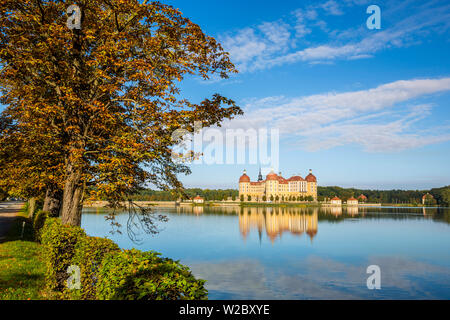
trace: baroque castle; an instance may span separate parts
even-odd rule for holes
[[[288,179],[283,178],[280,171],[278,175],[272,171],[267,175],[265,181],[263,178],[260,170],[259,172],[258,181],[252,182],[245,170],[239,181],[239,197],[244,199],[244,201],[268,201],[297,201],[300,199],[304,199],[307,197],[311,197],[315,200],[317,200],[317,180],[310,169],[308,174],[304,179],[300,176],[293,176]]]

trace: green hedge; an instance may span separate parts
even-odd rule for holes
[[[60,298],[79,299],[145,299],[192,300],[207,299],[207,291],[204,287],[205,280],[195,279],[188,267],[170,259],[161,257],[155,252],[143,252],[135,249],[129,250],[120,250],[117,244],[106,238],[88,237],[82,228],[63,225],[59,218],[47,218],[44,212],[39,219],[36,215],[35,225],[38,227],[42,221],[45,221],[40,233],[40,239],[45,248],[44,256],[46,265],[46,286]],[[67,271],[70,265],[76,265],[81,269],[80,289],[69,290],[66,285],[69,275]]]
[[[66,291],[67,285],[66,281],[69,277],[67,270],[69,266],[73,264],[72,260],[75,254],[75,247],[77,243],[81,238],[86,237],[84,230],[79,227],[64,225],[61,222],[59,218],[47,218],[41,233],[41,241],[45,248],[45,252],[44,256],[47,268],[46,277],[47,288],[53,291],[62,293]]]
[[[38,210],[35,214],[33,218],[33,226],[35,237],[38,242],[41,242],[41,232],[46,220],[49,216],[48,212],[40,210]]]
[[[103,259],[108,253],[120,251],[119,245],[108,239],[95,237],[85,237],[78,242],[75,248],[75,255],[71,263],[80,267],[81,275],[81,290],[72,290],[70,293],[71,298],[76,299],[91,300],[96,299],[96,292],[97,274],[101,263]]]
[[[182,265],[177,261],[166,258],[159,257],[159,253],[153,252],[144,252],[134,249],[113,253],[105,257],[100,268],[98,276],[97,295],[97,299],[114,300],[194,300],[207,299],[207,291],[204,287],[205,280],[198,280],[193,276],[188,267]]]

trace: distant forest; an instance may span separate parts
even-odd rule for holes
[[[190,199],[198,195],[202,197],[207,201],[216,200],[216,201],[227,200],[229,196],[233,199],[237,199],[239,194],[238,190],[232,189],[210,189],[191,188],[183,190]],[[171,191],[161,191],[157,190],[145,189],[140,192],[140,193],[133,196],[131,198],[136,201],[174,201],[180,197]]]
[[[435,188],[428,190],[373,190],[350,188],[343,188],[335,186],[329,187],[324,187],[318,186],[318,200],[321,201],[325,198],[329,198],[337,196],[343,200],[346,200],[352,196],[356,198],[362,194],[368,198],[368,202],[374,203],[393,204],[422,204],[422,197],[429,192],[434,198],[436,204],[446,206],[450,206],[450,186],[439,188]]]
[[[428,190],[371,190],[351,188],[343,188],[335,186],[324,187],[318,186],[318,200],[320,201],[337,196],[345,201],[352,196],[356,198],[362,193],[368,198],[368,202],[390,204],[418,204],[422,203],[422,196],[429,192],[434,198],[437,204],[445,206],[450,206],[450,186],[439,188],[435,188]],[[231,189],[209,189],[192,188],[184,190],[190,199],[198,195],[208,201],[217,200],[215,201],[226,200],[230,197],[233,199],[238,199],[239,190]],[[131,198],[136,201],[175,201],[178,197],[170,191],[161,191],[146,189],[135,195]]]

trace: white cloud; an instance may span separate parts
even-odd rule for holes
[[[431,104],[425,104],[414,105],[409,101],[429,95],[441,92],[450,91],[450,77],[440,79],[425,79],[405,80],[388,83],[371,89],[338,93],[334,92],[300,97],[289,98],[281,96],[249,101],[244,107],[245,115],[228,123],[226,127],[239,128],[249,128],[274,127],[280,129],[282,136],[291,138],[295,143],[308,150],[313,151],[351,144],[362,146],[368,152],[390,152],[419,147],[450,140],[449,128],[441,128],[440,133],[417,129],[417,123],[431,114]]]
[[[233,36],[228,35],[220,37],[220,40],[225,49],[229,52],[232,58],[232,61],[238,65],[238,69],[242,72],[249,71],[251,64],[261,60],[266,60],[275,55],[282,53],[286,53],[291,44],[291,34],[290,27],[286,24],[282,22],[265,22],[255,28],[247,28],[240,30]]]
[[[264,35],[266,39],[268,39],[274,46],[278,46],[280,50],[287,48],[289,40],[291,35],[288,29],[290,27],[283,23],[277,23],[279,22],[272,23],[268,22],[264,22],[258,27]]]
[[[266,48],[266,44],[255,35],[255,31],[251,28],[247,28],[239,31],[237,35],[233,37],[227,37],[223,40],[223,44],[229,51],[235,62],[240,63],[248,61],[255,57],[260,55]]]
[[[295,23],[294,28],[296,32],[296,37],[298,38],[302,38],[306,35],[310,33],[311,33],[311,29],[307,27],[307,23],[306,19],[315,19],[317,15],[317,14],[314,10],[308,11],[305,13],[301,10],[297,10],[293,12],[293,13],[296,19]]]
[[[343,12],[337,2],[333,0],[329,0],[321,5],[321,8],[326,11],[326,13],[330,14],[331,15],[342,15],[343,13]]]
[[[307,9],[305,13],[305,17],[310,20],[315,20],[318,16],[317,11],[314,9]]]
[[[407,46],[419,43],[426,34],[431,32],[440,33],[446,32],[450,27],[450,5],[432,6],[428,4],[424,4],[407,17],[402,16],[404,5],[400,4],[396,7],[386,9],[387,13],[382,17],[389,16],[395,17],[395,23],[385,28],[384,23],[381,31],[368,30],[364,27],[359,27],[355,29],[329,31],[330,28],[325,21],[320,19],[320,14],[342,15],[344,13],[340,5],[335,1],[331,0],[322,4],[295,10],[290,18],[275,22],[267,22],[255,27],[249,27],[231,34],[220,37],[225,49],[229,51],[233,60],[241,72],[250,72],[293,63],[302,62],[313,64],[320,62],[328,62],[343,59],[360,59],[373,57],[379,51],[391,48]],[[325,40],[321,43],[310,44],[300,49],[296,49],[301,38],[303,44],[310,43],[304,40],[312,33],[314,28],[325,34]],[[341,6],[349,6],[354,5],[353,1],[348,1]]]

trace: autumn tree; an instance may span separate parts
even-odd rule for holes
[[[67,27],[67,9],[71,3],[65,1],[17,0],[0,0],[0,76],[1,102],[7,106],[5,112],[10,120],[7,139],[20,135],[21,150],[31,149],[43,162],[37,168],[33,166],[31,152],[19,152],[8,165],[12,172],[12,163],[18,163],[22,172],[33,173],[39,177],[28,182],[42,184],[41,192],[49,190],[53,182],[62,189],[61,217],[64,224],[80,225],[82,204],[85,199],[93,196],[107,199],[114,208],[148,182],[162,189],[182,189],[176,174],[189,173],[189,168],[171,159],[172,134],[176,129],[183,128],[192,131],[194,121],[201,121],[203,126],[220,125],[221,121],[242,113],[233,101],[217,94],[198,103],[192,102],[182,97],[179,84],[187,76],[199,76],[206,80],[214,73],[223,78],[236,71],[227,54],[215,39],[204,34],[201,28],[172,7],[156,2],[123,1],[117,0],[103,1],[83,0],[77,2],[81,18],[80,29]],[[59,173],[60,182],[52,176],[51,167]],[[27,181],[28,177],[18,173],[18,181]],[[20,132],[8,137],[13,131]]]
[[[35,132],[25,130],[20,124],[14,123],[5,111],[0,117],[0,188],[7,190],[12,195],[24,198],[34,198],[43,199],[43,209],[55,216],[59,214],[61,191],[62,189],[61,184],[64,171],[63,160],[60,146],[54,144],[52,139],[47,139],[47,141],[43,141],[43,136],[38,138],[34,136]]]

